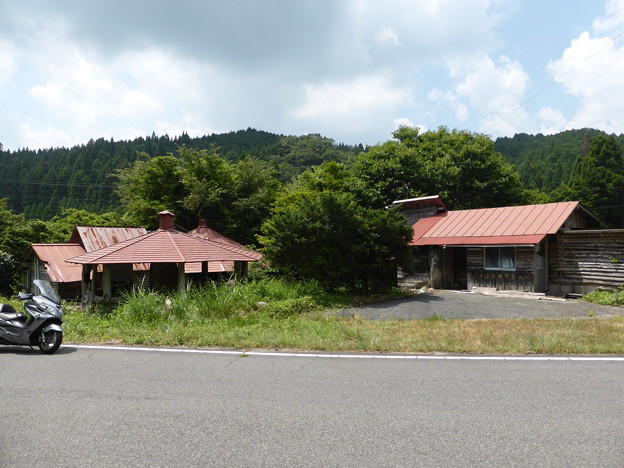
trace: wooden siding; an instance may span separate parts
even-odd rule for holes
[[[417,221],[423,218],[432,217],[437,214],[437,210],[436,206],[426,206],[422,207],[407,208],[402,210],[401,213],[406,219],[410,227],[414,225]]]
[[[605,230],[603,231],[571,231],[558,234],[555,240],[550,242],[549,253],[549,293],[558,294],[583,294],[599,288],[616,288],[624,285],[624,230]]]
[[[484,247],[467,248],[468,289],[475,287],[481,287],[496,288],[500,290],[509,290],[534,291],[534,247],[516,247],[516,271],[506,271],[486,270],[484,266]]]

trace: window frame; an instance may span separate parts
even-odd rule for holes
[[[490,271],[517,271],[517,250],[515,246],[495,246],[490,247],[483,247],[483,261],[484,269]],[[501,266],[502,262],[501,261],[503,257],[501,254],[501,249],[508,249],[513,252],[512,256],[508,257],[513,260],[513,267],[505,267]],[[497,258],[497,266],[488,266],[488,248],[491,252],[495,251]]]

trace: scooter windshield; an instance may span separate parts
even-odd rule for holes
[[[52,287],[49,282],[42,280],[34,280],[33,283],[39,290],[41,293],[40,295],[49,300],[57,304],[62,303],[60,298]]]

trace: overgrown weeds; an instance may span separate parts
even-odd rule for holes
[[[344,318],[332,314],[328,309],[340,309],[364,300],[363,295],[356,298],[347,294],[328,294],[314,282],[292,283],[277,279],[263,279],[242,284],[230,283],[199,287],[191,286],[183,296],[167,295],[138,290],[128,293],[119,307],[106,315],[92,312],[74,310],[66,314],[66,340],[72,342],[139,344],[153,346],[223,347],[239,349],[263,348],[270,349],[425,353],[429,352],[468,353],[561,354],[624,353],[624,317],[611,318],[507,320],[453,320],[434,315],[430,319],[403,321],[368,321],[358,317]]]
[[[589,302],[595,303],[603,305],[620,306],[624,305],[624,289],[620,288],[612,291],[594,291],[583,296],[583,299]]]

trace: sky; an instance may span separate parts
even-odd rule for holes
[[[155,134],[199,136],[251,128],[287,135],[322,134],[338,143],[374,145],[388,140],[401,124],[432,131],[441,126],[484,133],[494,138],[522,133],[549,134],[588,126],[617,134],[624,133],[624,0],[131,0],[0,0],[0,142],[5,149],[68,147],[101,138],[120,140]]]

